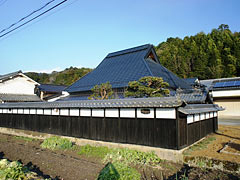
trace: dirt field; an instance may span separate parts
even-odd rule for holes
[[[97,178],[99,173],[103,168],[106,164],[103,164],[101,159],[89,157],[82,156],[78,155],[76,151],[72,150],[62,151],[53,151],[41,148],[40,145],[43,142],[39,140],[29,141],[10,135],[0,134],[0,158],[6,158],[10,160],[18,160],[24,164],[30,167],[34,171],[44,178],[50,178],[58,180],[93,180]],[[157,168],[148,167],[142,166],[136,167],[141,174],[143,180],[152,179],[150,180],[173,179],[185,179],[182,177],[188,177],[188,179],[219,179],[223,180],[232,179],[236,180],[240,178],[240,175],[236,173],[225,172],[217,170],[205,169],[190,167],[185,164],[178,164],[165,161]]]
[[[209,136],[207,137],[211,137],[215,138],[207,147],[207,148],[196,150],[190,153],[191,156],[196,156],[207,157],[207,158],[220,160],[233,162],[238,163],[240,163],[240,126],[231,126],[219,125],[219,129],[217,133]]]

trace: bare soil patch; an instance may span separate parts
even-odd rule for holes
[[[210,159],[215,159],[223,161],[227,161],[236,163],[240,163],[240,126],[233,126],[219,125],[219,129],[217,133],[212,134],[206,137],[207,138],[215,138],[215,140],[214,140],[204,148],[202,149],[197,149],[193,151],[189,152],[187,149],[187,154],[193,157],[206,157]],[[224,153],[224,151],[229,152],[231,153]]]
[[[93,180],[97,178],[101,170],[104,168],[105,164],[103,164],[101,158],[90,157],[82,155],[78,155],[76,150],[54,150],[42,149],[39,145],[43,142],[40,140],[30,140],[10,135],[0,134],[0,158],[6,158],[13,161],[18,160],[29,167],[34,171],[38,173],[38,175],[44,178],[49,178],[63,180]],[[189,180],[192,179],[219,179],[223,180],[232,179],[239,179],[240,175],[236,173],[231,173],[218,170],[204,169],[194,167],[190,167],[186,164],[180,164],[164,161],[157,167],[153,167],[141,166],[134,167],[141,173],[142,180],[147,180],[176,179],[183,179],[187,176]]]

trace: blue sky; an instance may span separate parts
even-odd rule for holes
[[[216,28],[221,24],[228,24],[233,32],[240,31],[240,1],[238,0],[123,0],[119,1],[115,0],[69,0],[54,10],[11,34],[0,39],[0,74],[4,74],[19,70],[28,71],[49,72],[53,70],[62,70],[70,66],[79,67],[88,67],[93,68],[97,66],[108,53],[148,43],[157,45],[170,37],[181,37],[194,35],[201,31],[208,33],[214,28]],[[0,0],[0,31],[50,1],[51,0],[23,0],[19,1],[15,0]],[[49,7],[62,1],[60,0],[55,0]]]

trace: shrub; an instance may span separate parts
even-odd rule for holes
[[[42,148],[46,148],[49,149],[54,150],[58,149],[63,150],[72,148],[73,144],[71,141],[65,138],[62,138],[54,136],[49,138],[48,138],[44,140],[44,141],[41,145]]]

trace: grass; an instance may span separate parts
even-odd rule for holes
[[[148,165],[155,166],[161,163],[163,161],[153,152],[143,152],[126,148],[114,148],[105,156],[104,161],[105,162],[110,162],[108,161],[115,162],[121,162],[127,165]]]
[[[102,158],[102,159],[111,151],[108,147],[100,146],[96,146],[84,145],[86,146],[81,146],[80,149],[81,150],[77,153],[80,155],[84,155],[94,157]]]
[[[52,137],[45,139],[43,143],[41,145],[42,148],[45,148],[53,150],[62,150],[71,149],[73,147],[73,143],[69,140],[65,138],[61,138],[56,136],[52,136]]]
[[[15,139],[19,139],[30,142],[34,141],[36,139],[33,138],[20,136],[14,136]]]
[[[217,139],[216,138],[211,136],[209,137],[208,137],[204,139],[196,144],[195,143],[192,147],[191,145],[187,150],[185,150],[183,154],[186,155],[190,155],[191,153],[191,152],[199,150],[206,149],[209,144],[213,141]]]
[[[137,180],[141,178],[141,174],[134,168],[130,166],[141,165],[149,165],[153,166],[157,165],[163,161],[153,152],[143,152],[126,148],[111,148],[99,146],[95,146],[85,145],[86,146],[81,146],[79,151],[78,154],[80,155],[84,155],[92,157],[96,157],[101,158],[106,165],[101,171],[98,177],[98,180],[108,179],[111,180],[116,180],[114,179],[122,180],[129,179]]]

